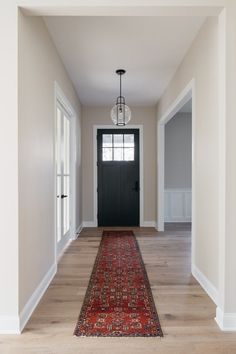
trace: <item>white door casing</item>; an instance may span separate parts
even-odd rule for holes
[[[195,79],[193,78],[176,99],[169,108],[163,116],[158,120],[157,125],[157,191],[157,227],[158,231],[164,231],[165,202],[164,170],[165,152],[165,126],[168,121],[173,118],[176,113],[180,110],[180,108],[192,98],[192,198],[191,203],[192,217],[191,215],[192,222],[191,243],[192,247],[191,252],[191,258],[192,270],[195,263],[195,161],[194,157],[195,153],[195,115],[196,117],[195,108]]]
[[[98,210],[97,197],[97,129],[123,129],[123,127],[118,127],[114,125],[94,125],[93,128],[93,174],[94,178],[93,189],[93,193],[94,215],[94,219],[92,223],[85,222],[83,226],[92,227],[97,227],[97,214]],[[150,226],[145,224],[144,219],[144,192],[143,169],[143,125],[130,125],[129,123],[128,128],[133,129],[139,129],[139,147],[140,169],[139,173],[140,183],[140,226]]]
[[[58,260],[69,241],[75,237],[75,208],[76,204],[75,195],[75,162],[76,146],[75,127],[76,115],[74,110],[70,103],[57,83],[55,81],[55,159],[55,237],[55,259]],[[62,115],[59,120],[61,125],[61,129],[59,129],[61,136],[61,146],[57,150],[58,114]],[[60,171],[58,170],[57,161],[58,157],[60,160],[59,162],[60,166]],[[64,198],[60,198],[62,194],[68,196]],[[61,179],[59,188],[57,181]],[[60,151],[61,156],[59,156],[58,151]]]

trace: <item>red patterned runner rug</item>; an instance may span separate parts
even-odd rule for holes
[[[85,297],[74,335],[78,336],[137,337],[148,337],[163,336],[151,290],[147,275],[137,241],[132,231],[104,231]]]

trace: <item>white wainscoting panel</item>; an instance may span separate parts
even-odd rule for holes
[[[165,189],[165,222],[191,222],[191,189]]]

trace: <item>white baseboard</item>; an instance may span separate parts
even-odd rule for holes
[[[180,224],[186,223],[190,223],[192,222],[191,218],[187,219],[183,219],[179,220],[167,219],[166,218],[165,223],[176,223],[174,224],[182,223]]]
[[[217,306],[219,297],[218,291],[216,288],[202,272],[195,266],[193,266],[192,269],[192,274],[206,292],[214,302]]]
[[[25,326],[32,314],[42,297],[50,284],[56,273],[57,269],[57,265],[55,263],[49,270],[44,277],[22,310],[19,317],[20,319],[20,324],[19,329],[21,333],[24,328]]]
[[[19,316],[0,316],[0,334],[20,334],[24,328],[43,295],[47,289],[53,278],[56,273],[57,267],[55,264],[49,270],[26,304],[21,312]]]
[[[177,219],[171,218],[166,217],[165,219],[165,223],[191,223],[192,221],[192,219],[190,218],[181,218]]]
[[[88,227],[97,227],[98,226],[96,221],[83,221],[82,226],[83,228]]]
[[[75,234],[75,238],[73,239],[77,239],[79,234],[80,234],[83,228],[83,223],[81,223],[76,230]]]
[[[158,219],[157,223],[156,221],[156,226],[155,227],[158,232],[164,232],[164,226],[165,224],[163,219]]]
[[[20,328],[19,317],[17,316],[0,316],[0,334],[19,334],[21,333]]]
[[[216,317],[215,319],[218,325],[222,331],[236,331],[236,313],[225,313],[218,307],[217,306],[216,313]]]
[[[82,228],[89,227],[96,227],[98,226],[96,221],[83,221],[82,225],[81,226],[81,231],[82,229]],[[144,221],[140,223],[140,227],[152,227],[156,228],[156,221]]]
[[[59,254],[57,254],[57,263],[58,263],[68,247],[69,247],[70,243],[74,240],[74,238],[70,238],[65,244],[63,248],[59,251]]]
[[[142,221],[144,222],[140,223],[140,226],[143,227],[152,227],[156,228],[156,222],[154,221]]]

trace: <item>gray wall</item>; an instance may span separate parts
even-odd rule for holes
[[[177,113],[175,117],[170,120],[166,125],[165,130],[165,188],[176,188],[187,189],[191,188],[191,143],[191,129],[192,122],[191,117],[191,113]]]

